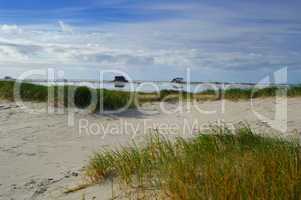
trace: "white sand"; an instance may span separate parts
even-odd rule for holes
[[[217,113],[211,114],[200,113],[194,107],[189,110],[184,106],[180,106],[184,111],[170,114],[164,113],[159,107],[158,103],[145,105],[144,109],[153,113],[145,114],[132,110],[122,114],[110,115],[75,114],[74,127],[68,127],[68,114],[28,114],[24,109],[5,102],[0,103],[0,199],[74,199],[79,200],[84,193],[87,199],[110,199],[112,195],[110,183],[92,187],[68,195],[62,194],[65,189],[82,181],[82,167],[86,165],[91,155],[96,151],[104,147],[112,148],[127,144],[134,138],[140,141],[148,133],[153,132],[157,128],[160,133],[174,133],[189,137],[200,129],[200,125],[205,125],[219,120],[228,124],[246,121],[255,129],[270,133],[276,133],[282,135],[295,135],[300,134],[301,126],[301,98],[291,98],[288,102],[288,130],[284,133],[275,130],[266,122],[262,121],[255,116],[254,109],[264,115],[271,118],[274,114],[276,104],[272,98],[255,100],[255,108],[251,110],[250,101],[230,102],[226,100],[223,114],[220,101],[200,103],[196,105],[204,110],[217,110]],[[83,129],[78,129],[80,119],[88,120],[89,125],[94,124],[91,129],[93,134],[89,133]],[[165,103],[169,111],[176,111],[177,104]],[[102,125],[106,130],[100,130],[98,134],[94,134],[98,123],[98,129]],[[191,127],[187,126],[197,122],[199,126]],[[167,123],[169,127],[163,125]],[[126,125],[128,129],[124,130]]]

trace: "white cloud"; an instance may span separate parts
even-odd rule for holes
[[[78,26],[72,34],[65,34],[69,29],[66,28],[67,25],[61,22],[61,28],[64,32],[51,26],[31,27],[24,27],[22,34],[17,36],[4,34],[0,34],[0,65],[4,66],[8,62],[17,64],[43,64],[63,66],[96,66],[100,68],[105,67],[123,67],[129,69],[135,66],[146,67],[157,66],[172,66],[175,70],[179,70],[189,67],[195,69],[206,69],[211,68],[244,70],[257,69],[262,67],[273,68],[277,65],[292,63],[301,63],[301,59],[295,58],[294,54],[287,52],[282,55],[276,51],[274,52],[266,52],[260,49],[262,44],[266,48],[274,48],[274,46],[267,41],[252,44],[253,40],[262,35],[262,31],[269,33],[272,29],[260,30],[257,33],[255,28],[249,27],[248,29],[235,27],[227,32],[223,31],[228,28],[224,26],[217,26],[213,24],[201,23],[196,20],[182,21],[178,20],[158,23],[118,24],[115,26],[97,27],[82,29]],[[18,26],[12,25],[13,26],[6,25],[4,30],[19,30]],[[253,32],[254,35],[246,36],[247,32]],[[255,53],[252,50],[259,48]]]
[[[290,46],[299,44],[295,38],[301,34],[297,31],[291,32],[296,28],[294,24],[286,23],[273,24],[250,22],[242,23],[241,19],[246,17],[240,13],[218,8],[190,6],[173,5],[166,5],[154,6],[149,9],[187,12],[192,15],[187,17],[144,22],[126,23],[105,23],[100,26],[94,25],[72,26],[62,21],[58,21],[59,26],[55,24],[50,24],[22,26],[22,29],[16,25],[0,25],[0,67],[6,67],[8,62],[11,66],[22,66],[26,67],[39,66],[52,66],[87,69],[122,68],[133,73],[140,70],[153,69],[169,69],[174,72],[181,71],[188,67],[198,73],[204,69],[208,70],[245,71],[256,71],[259,75],[265,69],[271,70],[286,65],[295,69],[301,69],[300,48]],[[266,17],[262,12],[259,17]],[[275,20],[279,20],[277,14]],[[13,32],[19,34],[8,34]]]
[[[28,56],[27,56],[24,54],[19,52],[17,48],[6,46],[0,46],[0,58],[1,62],[10,62],[14,60],[18,60],[18,62],[28,62]]]
[[[73,31],[72,27],[69,25],[60,20],[58,22],[62,32],[68,33],[72,33]]]
[[[22,28],[18,27],[17,25],[13,25],[3,24],[4,25],[0,25],[0,30],[2,33],[11,34],[17,34],[15,33],[20,34],[23,32]]]

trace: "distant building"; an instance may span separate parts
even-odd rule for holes
[[[15,80],[13,78],[9,76],[6,76],[5,75],[4,80]]]
[[[179,77],[175,78],[170,82],[175,83],[184,83],[184,79]]]
[[[115,87],[118,88],[124,88],[125,87],[125,83],[128,83],[128,80],[123,76],[115,76],[114,83],[115,81]]]
[[[114,82],[122,82],[126,83],[129,81],[123,76],[115,76]]]

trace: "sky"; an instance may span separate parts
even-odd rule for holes
[[[139,80],[169,80],[175,77],[186,77],[188,68],[192,81],[257,82],[284,67],[288,67],[288,83],[301,83],[301,17],[300,13],[301,1],[297,0],[252,0],[221,0],[217,1],[207,0],[72,0],[65,1],[59,0],[0,0],[0,77],[7,76],[17,77],[28,70],[52,68],[63,71],[67,79],[98,79],[99,72],[105,70],[120,70],[129,74],[132,79]]]

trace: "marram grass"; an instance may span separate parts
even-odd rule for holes
[[[122,108],[129,103],[129,107],[134,107],[133,100],[130,99],[131,95],[135,96],[129,92],[116,91],[112,91],[104,89],[90,89],[86,87],[80,87],[65,85],[67,86],[45,86],[34,84],[23,82],[25,83],[17,83],[14,81],[0,81],[0,99],[15,101],[15,88],[16,84],[20,84],[20,98],[25,101],[42,102],[48,101],[49,94],[52,94],[51,103],[56,104],[54,105],[60,104],[66,107],[70,107],[85,108],[90,105],[95,105],[94,110],[95,112],[101,109],[114,110]],[[96,94],[96,98],[92,99],[91,90]],[[59,96],[58,93],[64,94]]]
[[[95,154],[86,169],[86,174],[91,182],[98,183],[107,179],[114,177],[120,181],[125,194],[131,199],[137,199],[137,191],[143,199],[163,199],[186,200],[211,199],[301,199],[301,169],[300,146],[298,142],[284,140],[277,138],[264,137],[257,135],[248,127],[242,127],[233,132],[228,130],[223,130],[223,135],[216,131],[209,134],[201,134],[192,139],[179,138],[171,140],[157,134],[149,137],[144,145],[120,148],[116,150],[107,150]],[[127,193],[135,188],[132,193]]]
[[[54,94],[52,100],[54,105],[60,104],[69,107],[75,106],[79,108],[85,108],[90,105],[96,105],[94,109],[95,112],[100,111],[103,109],[110,110],[116,110],[122,108],[126,105],[128,105],[132,108],[139,105],[135,103],[141,104],[141,103],[157,101],[168,101],[191,100],[218,100],[222,98],[230,100],[237,100],[254,98],[265,97],[272,97],[276,95],[279,88],[275,87],[269,87],[257,90],[233,88],[218,91],[208,90],[195,94],[186,92],[182,92],[170,90],[162,90],[159,94],[151,93],[115,91],[103,89],[93,89],[85,87],[69,86],[71,85],[61,86],[45,86],[28,83],[21,83],[20,92],[21,99],[25,101],[46,102],[49,98],[49,90]],[[15,99],[14,90],[16,82],[14,81],[0,81],[0,99],[4,99],[14,101]],[[288,97],[301,96],[301,85],[296,85],[294,86],[284,87]],[[97,98],[92,98],[90,91],[93,91]],[[64,95],[58,95],[59,93]]]

